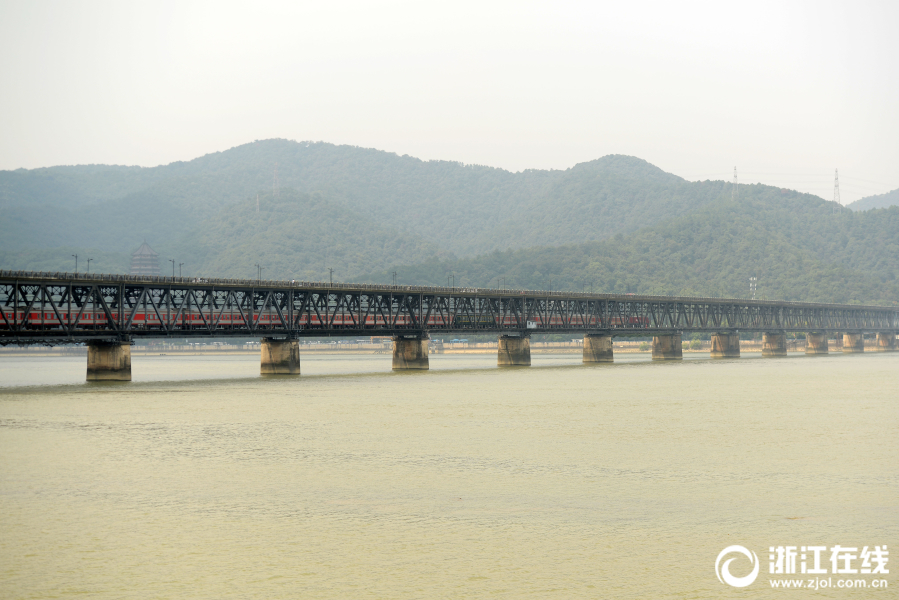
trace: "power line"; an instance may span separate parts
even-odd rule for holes
[[[841,185],[841,188],[852,190],[859,190],[872,191],[875,193],[883,194],[888,192],[882,191],[884,188],[877,188],[865,186],[861,186],[856,184],[843,182]]]
[[[748,171],[744,171],[744,174],[751,175],[777,175],[800,176],[807,176],[811,177],[822,176],[827,176],[827,173],[823,172],[800,173],[794,172],[764,172]]]
[[[755,181],[746,185],[756,184],[792,190],[825,198],[832,186],[824,173],[796,173],[744,171],[743,176]],[[886,194],[893,189],[890,184],[854,177],[844,176],[849,182],[844,181],[843,188],[848,190],[851,196],[859,196],[855,200],[869,196]],[[717,182],[727,182],[722,172],[710,174],[697,174],[682,176],[685,181],[700,182],[704,181]],[[734,178],[732,184],[732,200],[735,200],[738,185],[737,168],[734,166]],[[842,206],[839,190],[838,174],[835,174],[835,184],[837,195],[837,202]],[[853,200],[847,199],[847,203]]]
[[[766,178],[765,181],[778,182],[811,183],[829,180],[829,175],[825,174],[793,173],[767,173],[744,171],[744,177],[766,176],[771,175],[778,176],[773,178]],[[716,181],[723,181],[728,178],[721,172],[712,174],[692,175],[683,176],[683,179],[697,181],[707,180]],[[871,184],[885,188],[895,189],[896,183],[892,184],[848,176],[844,175],[843,179]],[[867,187],[860,184],[854,184],[860,187]]]
[[[794,185],[812,185],[827,186],[828,190],[830,186],[829,176],[816,179],[800,179],[778,178],[771,179],[767,178],[763,179],[759,178],[757,182],[764,185],[791,184]],[[889,185],[876,185],[872,186],[850,182],[848,184],[844,183],[843,187],[851,187],[855,189],[878,190],[885,189],[889,189]],[[744,178],[753,179],[747,172],[744,172]],[[726,178],[720,176],[716,181],[721,181]],[[844,179],[852,179],[845,176]]]
[[[867,183],[871,183],[888,187],[890,186],[890,184],[859,178],[852,177],[844,175],[844,179],[848,179],[866,182]]]

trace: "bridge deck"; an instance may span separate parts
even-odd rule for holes
[[[77,343],[93,340],[127,340],[137,337],[261,337],[423,335],[430,333],[499,334],[553,333],[610,333],[614,335],[654,335],[681,332],[793,331],[800,332],[894,332],[899,329],[899,307],[824,304],[761,300],[579,293],[573,292],[301,282],[0,271],[0,345]]]

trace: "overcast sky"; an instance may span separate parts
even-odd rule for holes
[[[839,168],[843,203],[899,187],[899,2],[563,2],[189,2],[0,2],[0,169],[94,163],[154,165],[189,159],[258,139],[278,137],[372,147],[428,159],[447,159],[519,170],[530,168],[564,168],[611,153],[635,155],[688,179],[730,179],[736,164],[741,182],[759,181],[833,197],[833,168]]]

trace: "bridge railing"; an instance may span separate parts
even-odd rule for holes
[[[637,302],[667,302],[704,303],[738,302],[761,306],[829,307],[843,307],[881,309],[896,308],[890,306],[825,304],[777,300],[763,300],[734,297],[690,297],[635,294],[618,294],[495,288],[427,286],[406,286],[400,285],[340,283],[314,281],[243,279],[195,277],[143,276],[135,275],[57,272],[41,272],[18,270],[0,270],[0,278],[50,279],[76,281],[99,281],[111,283],[155,284],[172,285],[176,284],[276,288],[313,288],[319,290],[358,291],[383,291],[387,290],[410,293],[467,294],[483,296],[521,296],[568,298],[630,300]]]

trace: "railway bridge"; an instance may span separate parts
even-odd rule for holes
[[[394,369],[428,369],[428,340],[431,333],[494,334],[498,336],[498,365],[530,365],[530,339],[531,334],[568,333],[584,335],[583,358],[584,363],[613,362],[612,339],[616,336],[652,336],[652,360],[681,360],[683,332],[711,333],[713,358],[738,358],[740,332],[763,334],[763,357],[786,356],[786,333],[799,332],[806,334],[806,354],[827,354],[829,335],[843,334],[843,352],[864,352],[864,334],[877,335],[877,351],[896,351],[899,328],[899,307],[804,303],[760,300],[555,292],[527,290],[343,284],[309,282],[136,276],[16,271],[0,271],[0,344],[87,344],[88,352],[87,380],[131,380],[131,342],[140,338],[261,337],[261,372],[265,374],[299,374],[300,366],[298,338],[309,336],[392,336]]]

